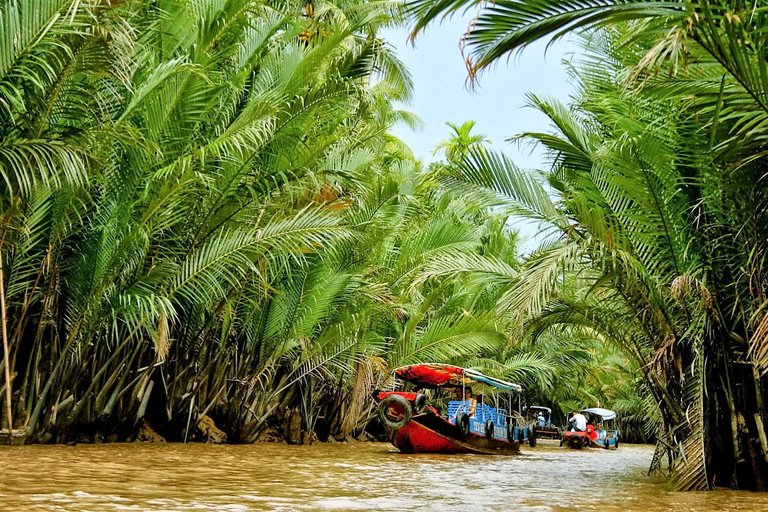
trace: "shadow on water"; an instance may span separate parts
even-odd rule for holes
[[[768,510],[768,495],[723,491],[708,493],[667,493],[662,479],[643,476],[653,454],[652,447],[624,445],[617,451],[590,450],[574,451],[543,443],[514,457],[474,456],[402,455],[386,444],[357,443],[302,446],[263,444],[233,446],[117,444],[73,446],[28,446],[0,451],[3,478],[0,482],[0,511],[182,511],[191,510],[232,511],[271,510],[427,510],[634,511],[666,511],[689,510],[698,512]]]

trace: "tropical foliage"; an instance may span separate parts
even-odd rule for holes
[[[549,0],[481,2],[418,0],[412,4],[416,32],[438,16],[471,5],[480,9],[465,38],[472,77],[510,51],[517,51],[536,40],[581,30],[590,57],[571,69],[580,94],[571,106],[531,95],[530,104],[551,118],[555,133],[524,133],[518,139],[542,145],[551,157],[552,168],[542,173],[524,173],[500,156],[474,152],[444,175],[449,182],[496,193],[521,215],[541,221],[549,236],[523,266],[520,279],[499,303],[538,333],[566,327],[587,329],[617,347],[637,365],[659,420],[659,443],[669,458],[671,485],[678,489],[711,489],[714,485],[766,490],[768,451],[765,430],[765,376],[768,370],[765,305],[766,224],[765,149],[768,88],[765,35],[768,31],[768,5],[732,0],[667,1],[559,1]]]
[[[105,2],[4,0],[0,5],[0,197],[2,207],[0,292],[10,358],[2,391],[12,391],[12,410],[1,415],[39,442],[90,438],[130,439],[144,420],[173,440],[193,439],[198,421],[209,414],[236,442],[252,442],[267,431],[298,423],[298,442],[360,433],[371,417],[370,391],[396,366],[419,361],[472,362],[534,382],[549,368],[526,364],[525,353],[505,360],[509,337],[504,323],[496,320],[495,295],[504,292],[503,284],[489,286],[437,265],[450,253],[468,267],[494,268],[501,283],[516,277],[516,233],[507,226],[507,213],[445,190],[434,173],[423,172],[404,143],[386,133],[394,123],[419,121],[392,104],[409,99],[410,75],[376,31],[398,21],[398,5],[388,2],[278,3],[231,0]]]
[[[528,405],[548,405],[555,411],[553,421],[564,426],[567,413],[581,408],[598,405],[609,405],[621,414],[622,438],[629,441],[646,441],[655,437],[658,425],[653,419],[655,413],[641,397],[635,361],[622,355],[621,350],[610,344],[596,331],[586,326],[561,324],[552,326],[526,314],[520,305],[510,305],[517,291],[528,278],[517,263],[513,268],[498,260],[493,253],[482,251],[475,257],[451,253],[434,257],[422,271],[422,275],[442,279],[461,277],[464,290],[482,289],[485,307],[493,312],[494,322],[506,333],[508,341],[502,352],[492,353],[484,360],[471,360],[465,364],[482,367],[485,371],[525,385],[524,402]],[[488,149],[484,135],[470,133],[474,123],[468,122],[459,127],[451,125],[455,132],[437,148],[445,150],[448,159],[431,165],[430,172],[441,184],[443,193],[457,195],[477,205],[485,205],[490,211],[505,212],[506,223],[513,225],[516,218],[526,215],[520,209],[520,203],[508,197],[516,192],[511,181],[506,189],[500,183],[513,165],[506,157]],[[484,182],[484,173],[492,173],[491,182]],[[521,324],[523,319],[530,320],[526,325]]]
[[[0,0],[0,307],[8,358],[1,390],[12,398],[0,417],[39,442],[132,437],[144,421],[172,440],[195,439],[199,421],[210,415],[234,442],[250,442],[271,433],[299,442],[361,434],[374,416],[369,395],[398,366],[423,360],[462,364],[527,385],[526,399],[563,410],[607,402],[622,412],[637,437],[656,436],[668,450],[677,488],[704,488],[712,485],[711,465],[733,468],[733,486],[760,486],[743,475],[765,446],[753,441],[764,417],[760,376],[768,367],[762,301],[761,89],[742,63],[730,67],[680,3],[630,2],[611,19],[613,2],[586,3],[526,2],[529,10],[503,24],[516,46],[565,27],[623,25],[590,34],[591,59],[572,69],[581,94],[570,108],[533,95],[530,102],[554,120],[558,134],[523,134],[549,149],[553,166],[547,173],[523,173],[464,122],[439,146],[446,159],[423,170],[404,142],[388,134],[394,123],[418,124],[418,119],[394,105],[408,101],[412,87],[408,72],[377,32],[401,21],[398,3],[343,0],[334,2]],[[515,216],[537,219],[549,238],[523,263],[519,262]],[[415,4],[424,22],[461,4]],[[709,31],[748,42],[747,55],[763,42],[725,33],[720,20]],[[514,1],[483,6],[512,13],[523,4]],[[659,26],[689,20],[657,42]]]
[[[411,82],[399,62],[375,34],[377,28],[393,21],[390,4],[267,4],[242,0],[226,2],[4,2],[1,9],[2,157],[4,219],[2,235],[11,364],[17,419],[42,440],[81,422],[141,419],[148,410],[186,428],[193,411],[203,415],[219,406],[238,429],[258,417],[251,430],[261,429],[273,400],[288,383],[297,382],[351,348],[345,338],[329,336],[297,356],[303,337],[325,331],[342,298],[366,286],[338,260],[355,242],[357,226],[345,214],[356,201],[346,189],[407,159],[384,131],[401,116],[389,103],[408,96]],[[333,246],[328,259],[318,255]]]

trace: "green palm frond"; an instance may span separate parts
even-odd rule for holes
[[[474,316],[467,314],[462,314],[455,316],[448,316],[440,318],[433,318],[425,327],[418,329],[415,336],[397,341],[389,352],[387,357],[389,366],[393,368],[409,364],[426,361],[442,361],[451,362],[461,358],[476,357],[482,353],[495,352],[501,348],[505,340],[504,336],[496,330],[491,317],[487,316]]]
[[[55,187],[65,184],[77,185],[88,179],[89,157],[81,148],[56,141],[44,140],[21,140],[19,141],[8,141],[0,144],[0,171],[5,187],[5,196],[20,194],[28,195],[36,185],[40,184],[47,187]]]
[[[527,387],[542,390],[547,390],[552,387],[554,378],[557,374],[558,370],[558,366],[542,355],[535,353],[520,353],[504,359],[503,364],[503,374],[506,379],[514,382],[523,384]]]
[[[472,253],[456,253],[437,256],[429,260],[425,266],[414,278],[411,283],[412,286],[418,286],[434,278],[449,278],[463,274],[469,274],[473,280],[479,281],[486,285],[495,284],[509,286],[518,278],[518,271],[507,263],[490,256],[482,256]]]
[[[579,253],[579,246],[574,243],[558,243],[546,248],[541,249],[532,255],[525,264],[516,284],[505,292],[498,300],[498,309],[510,312],[521,322],[524,314],[538,315],[557,289],[562,276],[567,272],[575,267]]]
[[[507,0],[490,2],[430,0],[417,0],[409,3],[409,10],[415,21],[412,38],[440,15],[451,14],[463,8],[476,8],[478,13],[468,30],[465,40],[469,48],[470,70],[472,74],[488,66],[509,52],[518,50],[535,41],[547,37],[555,39],[562,37],[570,31],[591,29],[630,20],[676,16],[679,21],[687,14],[683,2],[666,1],[618,0],[564,1],[554,0]]]
[[[545,189],[536,176],[521,170],[505,155],[490,151],[471,149],[464,159],[444,168],[440,177],[446,186],[461,193],[476,187],[482,188],[497,194],[500,199],[511,207],[514,213],[534,220],[550,222],[562,227],[567,221],[549,197]]]
[[[262,273],[256,263],[259,258],[265,258],[276,270],[292,262],[301,263],[304,254],[314,252],[335,240],[349,236],[348,232],[338,224],[338,220],[322,210],[306,210],[298,213],[294,218],[274,221],[255,233],[251,232],[223,231],[191,254],[181,265],[169,291],[170,297],[178,294],[193,302],[196,297],[214,296],[220,298],[225,297],[228,289],[238,287],[244,277],[251,271],[265,280],[269,278]]]

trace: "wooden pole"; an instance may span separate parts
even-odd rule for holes
[[[768,463],[768,439],[766,436],[763,420],[764,405],[761,382],[761,378],[756,366],[753,364],[752,366],[754,383],[756,395],[756,399],[757,411],[754,415],[764,459]]]
[[[13,446],[13,426],[12,407],[11,403],[12,397],[9,364],[9,350],[7,338],[7,327],[6,310],[4,288],[4,280],[2,250],[2,246],[0,243],[0,314],[2,326],[2,337],[4,353],[4,375],[6,391],[6,402],[8,423],[9,441],[9,445]]]
[[[189,427],[190,426],[191,418],[193,411],[195,401],[195,397],[193,396],[190,402],[190,406],[189,411],[187,425],[185,431],[184,443],[187,443]]]

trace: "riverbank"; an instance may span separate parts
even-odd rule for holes
[[[137,425],[126,425],[121,428],[104,429],[98,424],[88,425],[51,435],[41,440],[33,436],[30,442],[27,428],[14,429],[14,445],[19,446],[27,444],[64,445],[118,443],[151,443],[182,442],[218,444],[237,444],[274,443],[300,445],[308,445],[318,442],[330,443],[351,441],[368,442],[386,442],[386,434],[378,424],[374,424],[375,435],[364,430],[355,436],[350,434],[341,439],[336,439],[332,434],[321,440],[314,431],[307,431],[302,428],[300,421],[286,421],[268,426],[260,431],[259,435],[248,442],[244,442],[219,428],[213,419],[206,415],[195,424],[191,424],[188,435],[185,429],[180,435],[176,432],[166,432],[161,428],[156,430],[151,423],[144,419]],[[0,434],[0,446],[8,445],[9,441],[7,429],[1,429]],[[289,419],[300,420],[298,415],[289,415]]]
[[[152,444],[114,444],[74,446],[34,445],[1,451],[6,476],[0,483],[0,508],[6,512],[54,510],[81,512],[88,510],[139,510],[149,512],[165,510],[227,511],[348,510],[516,510],[565,512],[576,510],[617,512],[691,510],[695,512],[763,510],[768,508],[768,496],[749,492],[668,493],[663,479],[643,476],[653,454],[653,447],[624,445],[619,451],[575,451],[544,445],[512,457],[481,456],[403,455],[384,443],[320,443],[308,446],[261,443],[250,445]]]

